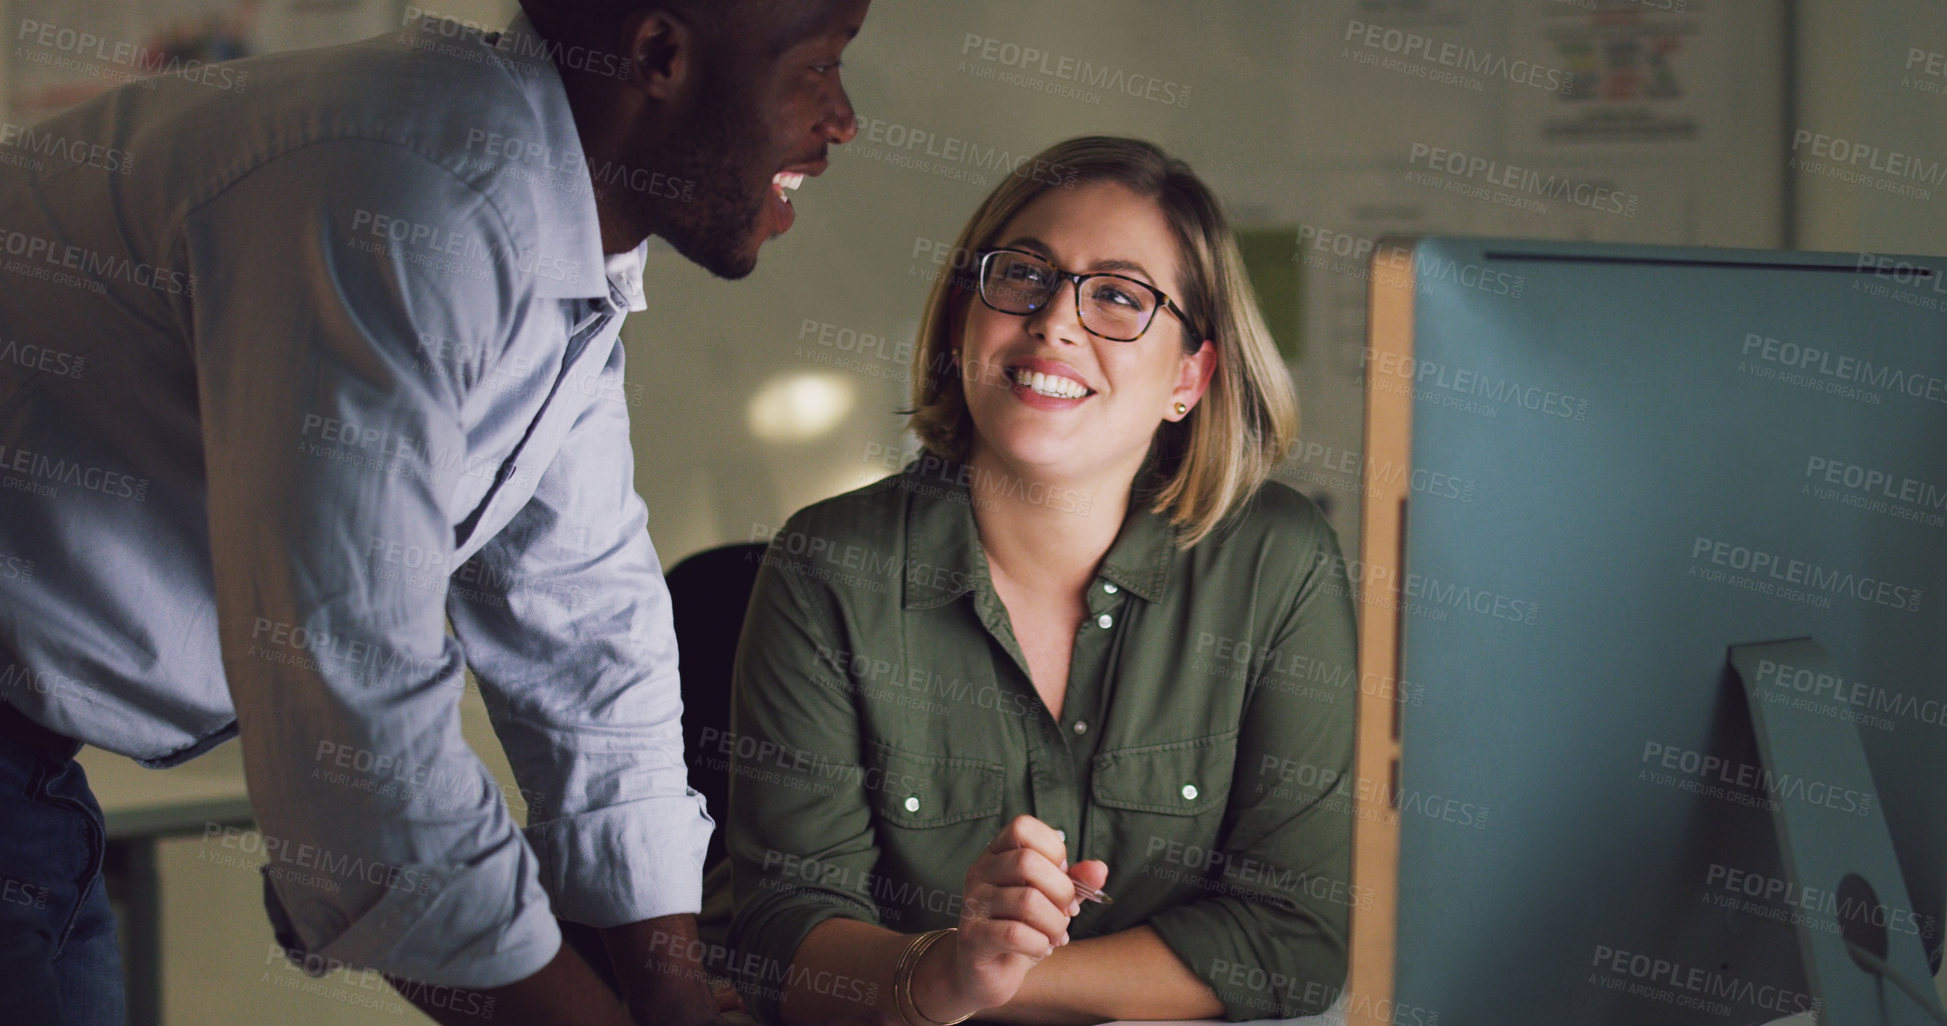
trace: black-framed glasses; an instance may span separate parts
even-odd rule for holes
[[[1052,299],[1063,280],[1073,281],[1077,308],[1082,326],[1090,333],[1111,341],[1135,341],[1148,329],[1159,309],[1167,309],[1194,331],[1193,322],[1164,292],[1141,280],[1108,272],[1081,274],[1061,270],[1039,255],[1019,250],[998,248],[981,251],[978,269],[978,293],[983,303],[997,312],[1023,316],[1038,312]]]

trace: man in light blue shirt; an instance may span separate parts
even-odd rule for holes
[[[23,1021],[119,1021],[114,932],[99,878],[99,811],[72,756],[79,741],[169,767],[237,735],[270,864],[264,895],[280,945],[306,970],[375,967],[439,1022],[618,1024],[650,1015],[695,1022],[716,1014],[694,959],[693,923],[710,820],[686,779],[669,601],[632,479],[619,327],[626,312],[648,308],[640,278],[649,234],[721,277],[742,277],[794,215],[785,196],[857,130],[837,65],[870,0],[524,0],[525,13],[500,34],[428,16],[393,37],[228,65],[234,75],[168,75],[103,94],[0,145],[0,255],[0,878],[35,902],[0,902],[0,974]],[[524,835],[460,733],[456,707],[470,665],[531,810]],[[561,938],[554,916],[600,927],[624,991],[618,1002]]]

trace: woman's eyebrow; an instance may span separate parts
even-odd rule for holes
[[[1133,273],[1147,279],[1152,277],[1146,269],[1139,263],[1132,261],[1117,259],[1100,260],[1092,266],[1091,270],[1124,273]]]
[[[998,248],[1015,249],[1032,249],[1045,256],[1052,255],[1052,249],[1036,237],[1028,236],[1022,236],[1003,243]]]
[[[1104,272],[1129,273],[1140,276],[1145,280],[1152,280],[1154,276],[1150,274],[1144,266],[1134,261],[1113,258],[1099,261],[1089,267],[1089,272]],[[1001,244],[1000,248],[1015,249],[1031,249],[1052,260],[1052,249],[1036,237],[1030,236],[1020,236]]]

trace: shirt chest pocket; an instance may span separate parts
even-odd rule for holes
[[[867,770],[865,782],[880,820],[893,826],[910,829],[936,828],[999,816],[1003,806],[1003,766],[978,760],[927,755],[907,751],[874,741],[871,746],[873,765]]]
[[[1092,792],[1095,805],[1111,809],[1174,816],[1193,816],[1225,807],[1234,769],[1238,732],[1234,730],[1201,739],[1118,749],[1099,754],[1093,759]]]

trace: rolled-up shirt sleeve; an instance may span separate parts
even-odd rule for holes
[[[1347,962],[1350,910],[1359,901],[1350,881],[1351,859],[1355,629],[1343,561],[1332,529],[1313,511],[1294,592],[1262,663],[1264,667],[1327,666],[1332,686],[1268,669],[1254,682],[1240,726],[1236,764],[1219,852],[1211,857],[1222,868],[1211,885],[1218,893],[1160,911],[1149,923],[1189,969],[1211,986],[1232,1021],[1317,1014],[1333,1002],[1342,988]]]
[[[699,910],[701,867],[713,825],[700,796],[686,785],[677,654],[669,596],[646,526],[646,508],[632,486],[633,461],[622,389],[623,349],[618,343],[601,374],[596,401],[580,416],[525,507],[456,575],[448,608],[528,806],[527,837],[539,855],[543,880],[562,918],[601,927]]]
[[[549,962],[560,943],[534,853],[518,831],[496,784],[462,738],[457,708],[464,684],[461,648],[445,631],[445,583],[392,576],[371,554],[385,546],[421,553],[428,564],[452,566],[465,442],[460,411],[471,385],[534,300],[510,254],[524,245],[483,195],[403,145],[373,139],[309,145],[267,161],[211,197],[186,199],[182,238],[195,283],[191,313],[208,487],[208,518],[224,672],[237,711],[248,786],[267,852],[266,903],[281,944],[310,971],[366,966],[432,985],[479,988],[519,981]],[[469,241],[458,257],[425,260],[428,248],[398,243],[406,234],[372,230],[380,218]],[[456,338],[477,360],[430,365],[417,357],[421,337]]]

